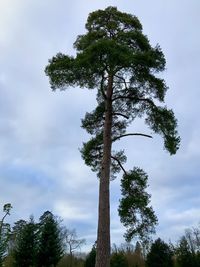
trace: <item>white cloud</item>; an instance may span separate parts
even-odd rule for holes
[[[80,202],[79,201],[78,205],[74,205],[68,201],[60,200],[62,201],[55,201],[54,205],[54,209],[56,213],[60,215],[63,219],[72,220],[79,220],[83,221],[92,219],[93,216],[92,215],[88,210],[83,208],[82,206],[78,207],[79,204],[80,206]],[[84,201],[82,204],[84,205]]]
[[[185,224],[189,226],[193,225],[194,223],[196,224],[199,220],[200,209],[196,208],[189,208],[191,209],[180,211],[179,213],[177,209],[169,209],[165,212],[164,217],[168,222],[175,223],[179,225],[181,225],[184,221],[184,225]]]
[[[4,48],[13,41],[12,33],[15,29],[17,23],[17,19],[20,14],[21,9],[23,6],[24,2],[23,0],[19,1],[18,0],[12,1],[13,0],[9,0],[5,1],[1,1],[0,4],[0,15],[1,19],[0,24],[0,28],[1,32],[0,37],[0,47],[3,48]]]

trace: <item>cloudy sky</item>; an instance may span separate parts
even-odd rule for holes
[[[86,111],[91,111],[95,106],[95,91],[89,91],[77,88],[70,89],[64,92],[52,92],[47,78],[44,73],[44,69],[50,58],[58,52],[69,54],[74,54],[73,45],[77,35],[85,32],[84,26],[89,13],[98,9],[103,9],[110,5],[117,6],[119,10],[137,15],[143,26],[143,31],[149,38],[153,46],[159,43],[166,57],[167,67],[163,75],[169,88],[166,98],[166,102],[169,108],[173,108],[179,123],[179,131],[182,140],[180,149],[175,156],[171,156],[164,150],[161,138],[155,135],[152,140],[139,138],[128,138],[121,143],[121,147],[125,148],[128,158],[126,167],[141,166],[149,175],[149,191],[152,195],[152,203],[159,220],[157,235],[166,240],[176,241],[186,227],[196,226],[200,221],[200,166],[199,162],[200,152],[200,122],[199,118],[200,110],[199,100],[200,96],[200,36],[199,32],[200,18],[200,0],[169,0],[165,1],[155,0],[148,1],[144,0],[83,0],[0,0],[0,205],[9,202],[14,206],[9,220],[11,223],[22,218],[27,220],[32,213],[36,219],[45,211],[50,210],[64,219],[63,223],[69,228],[76,228],[78,235],[87,239],[86,250],[93,244],[96,238],[98,194],[98,181],[93,173],[84,164],[79,152],[82,142],[88,140],[89,136],[79,127]],[[111,226],[112,242],[119,244],[124,241],[123,237],[124,229],[118,218],[117,209],[120,193],[120,177],[111,183]],[[149,133],[141,120],[135,124],[135,129]]]

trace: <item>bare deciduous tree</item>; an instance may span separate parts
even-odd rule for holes
[[[70,259],[70,267],[72,267],[73,255],[74,251],[75,251],[81,248],[82,245],[86,243],[85,239],[79,239],[78,237],[75,229],[70,230],[70,229],[65,228],[63,231],[63,235],[65,246],[66,244],[67,251],[69,251]]]

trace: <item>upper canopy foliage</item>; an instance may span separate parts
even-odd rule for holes
[[[174,154],[179,146],[180,138],[178,137],[176,128],[177,124],[173,111],[168,109],[164,106],[157,106],[154,101],[164,102],[164,98],[167,88],[164,80],[156,76],[159,71],[163,71],[165,67],[165,58],[159,46],[151,47],[148,39],[142,32],[142,27],[137,17],[129,14],[118,11],[116,7],[109,7],[104,10],[97,10],[89,15],[86,25],[87,32],[83,35],[78,36],[73,46],[77,51],[76,57],[73,57],[59,53],[49,61],[49,65],[46,68],[46,73],[50,79],[51,86],[53,90],[58,89],[63,90],[70,86],[75,86],[86,87],[90,89],[97,88],[98,92],[97,96],[98,106],[92,113],[87,113],[84,120],[82,121],[82,125],[90,134],[94,135],[89,143],[85,144],[82,151],[85,162],[97,171],[97,160],[101,157],[102,147],[102,134],[104,122],[105,102],[105,95],[107,88],[108,78],[111,74],[113,78],[113,93],[112,97],[113,109],[113,140],[125,133],[127,126],[137,117],[145,116],[145,121],[151,130],[162,135],[164,139],[164,147],[168,150],[170,154]],[[93,163],[92,158],[96,160]]]

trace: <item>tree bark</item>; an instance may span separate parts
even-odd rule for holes
[[[112,137],[111,139],[112,121],[112,102],[113,82],[113,78],[111,75],[109,78],[108,85],[106,93],[105,106],[105,118],[103,136],[103,154],[101,170],[99,186],[99,205],[98,222],[97,245],[96,263],[95,267],[110,267],[110,189],[109,191],[110,183],[110,175],[111,155]]]

